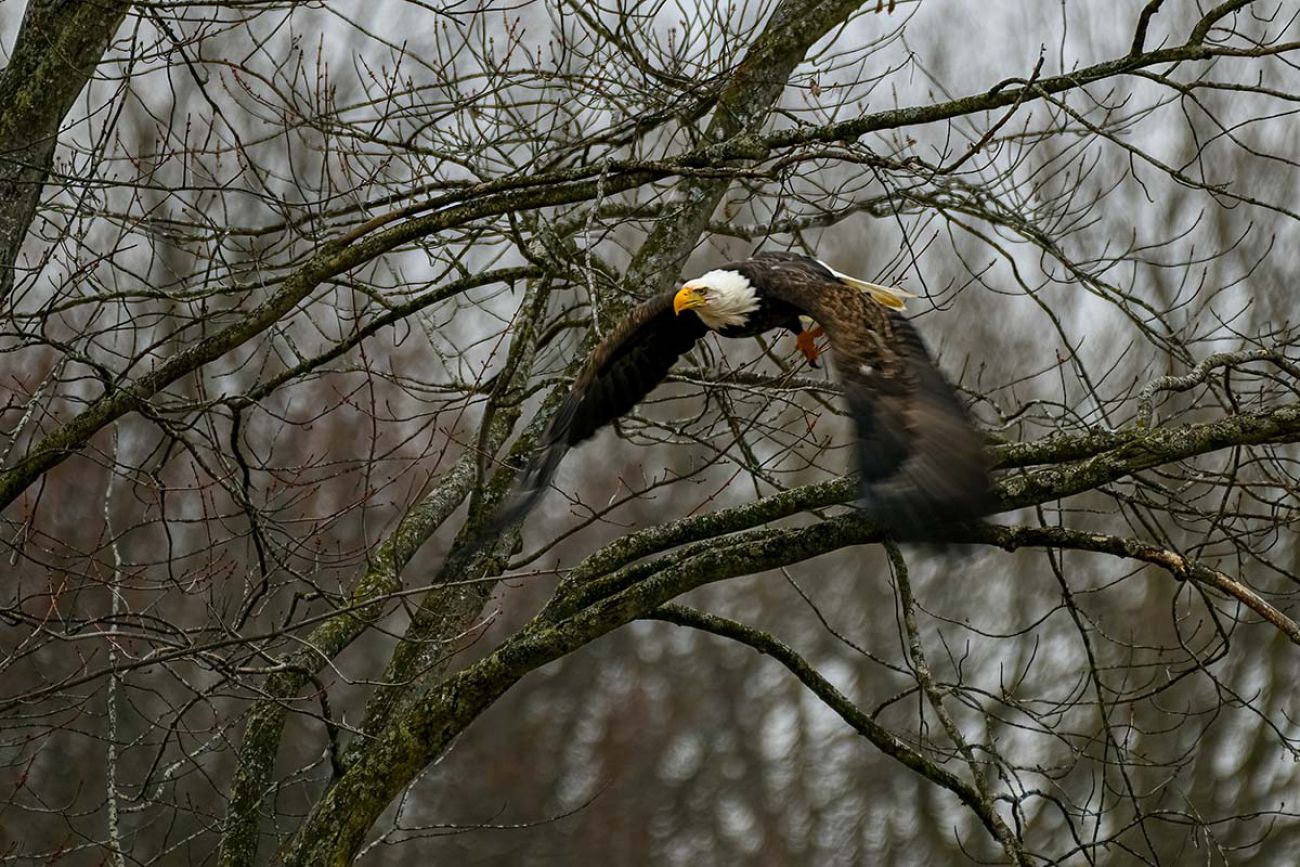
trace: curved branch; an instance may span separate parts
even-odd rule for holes
[[[609,575],[592,569],[589,557],[585,582],[565,581],[549,607],[487,657],[450,676],[406,706],[374,735],[365,752],[320,802],[295,839],[287,864],[344,863],[390,800],[465,727],[525,674],[655,610],[675,597],[703,585],[800,562],[850,545],[881,541],[881,532],[858,513],[852,512],[805,527],[786,529],[758,528],[696,543],[648,562],[631,564]],[[1237,416],[1202,425],[1188,425],[1125,436],[1123,445],[1068,466],[1047,468],[1001,482],[997,491],[1006,507],[1045,502],[1093,488],[1142,469],[1233,445],[1300,440],[1300,406],[1287,406],[1265,414]],[[755,504],[677,524],[694,528],[709,526],[711,535],[724,533],[727,520],[747,520],[776,496]],[[853,491],[848,479],[814,487],[826,506],[844,500]]]
[[[861,0],[824,0],[812,4],[787,1],[779,4],[757,41],[752,45],[721,92],[704,140],[716,141],[759,130],[784,89],[789,76],[813,44],[858,8]],[[383,675],[384,686],[378,688],[367,705],[364,732],[381,731],[402,700],[408,699],[412,684],[423,677],[425,684],[437,674],[436,661],[444,657],[447,643],[462,634],[478,615],[483,599],[474,604],[459,604],[435,589],[422,602]],[[676,185],[685,202],[677,208],[673,219],[660,221],[630,266],[624,281],[643,292],[676,277],[676,266],[662,266],[664,258],[680,264],[693,248],[730,182],[728,174],[692,172]],[[490,557],[477,549],[483,546],[474,521],[491,513],[483,509],[479,515],[472,514],[439,572],[438,581],[453,584],[470,570],[482,570]],[[596,207],[608,193],[606,165],[596,179]],[[507,467],[494,477],[493,485],[509,482],[513,471]],[[591,304],[598,317],[607,312],[600,298],[594,297]],[[364,745],[359,739],[347,757],[354,761]],[[547,422],[543,412],[533,425]]]
[[[716,635],[747,646],[781,664],[845,722],[882,752],[922,776],[956,795],[979,819],[992,836],[1001,844],[1012,864],[1025,864],[1022,848],[1016,836],[997,813],[989,800],[974,787],[909,746],[863,711],[812,667],[805,659],[787,645],[764,632],[733,620],[702,612],[676,604],[666,604],[646,614],[645,619],[658,620]]]
[[[1148,430],[1102,431],[1073,436],[1057,435],[1029,443],[1010,444],[993,449],[993,467],[1005,469],[1044,465],[1035,471],[1003,478],[995,489],[1004,510],[1043,503],[1093,489],[1140,470],[1236,445],[1300,441],[1300,407],[1292,406],[1261,414],[1228,417],[1219,421]],[[641,558],[678,546],[756,527],[805,511],[849,503],[856,495],[856,482],[849,477],[793,488],[742,506],[683,518],[622,536],[590,555],[571,572],[548,607],[557,616],[598,590],[597,579]]]
[[[1148,426],[1153,422],[1155,413],[1154,398],[1157,393],[1171,391],[1179,392],[1188,390],[1205,382],[1213,371],[1225,367],[1232,367],[1254,361],[1265,360],[1270,361],[1293,376],[1300,380],[1300,366],[1288,359],[1282,351],[1277,349],[1252,349],[1235,352],[1213,354],[1198,364],[1193,371],[1181,376],[1163,376],[1153,380],[1143,387],[1138,396],[1137,425]]]
[[[1058,527],[1014,527],[987,525],[975,528],[963,536],[963,541],[986,543],[1011,551],[1026,547],[1049,547],[1109,554],[1119,557],[1139,560],[1160,567],[1177,579],[1194,581],[1209,587],[1249,608],[1277,629],[1292,643],[1300,646],[1300,625],[1243,583],[1221,571],[1170,549],[1137,540]]]

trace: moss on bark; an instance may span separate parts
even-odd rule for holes
[[[61,124],[96,69],[131,5],[127,2],[67,2],[63,0],[29,0],[9,64],[0,74],[0,297],[7,298],[14,285],[17,256],[31,224],[52,163]]]

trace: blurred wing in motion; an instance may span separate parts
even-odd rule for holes
[[[858,429],[857,459],[861,480],[862,507],[895,537],[904,540],[942,540],[944,525],[980,518],[994,509],[987,460],[981,438],[953,390],[931,360],[919,335],[905,318],[891,313],[888,318],[890,354],[877,360],[845,358],[839,363],[847,402]]]

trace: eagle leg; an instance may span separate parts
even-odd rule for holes
[[[824,330],[820,325],[816,327],[798,332],[796,338],[798,347],[812,368],[817,368],[819,358],[821,353],[816,344],[816,339],[824,334]]]

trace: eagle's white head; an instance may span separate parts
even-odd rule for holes
[[[674,312],[679,315],[685,310],[693,310],[709,329],[718,330],[733,326],[742,326],[746,322],[748,315],[759,308],[760,302],[756,289],[744,275],[732,270],[712,270],[684,284],[674,298]]]

